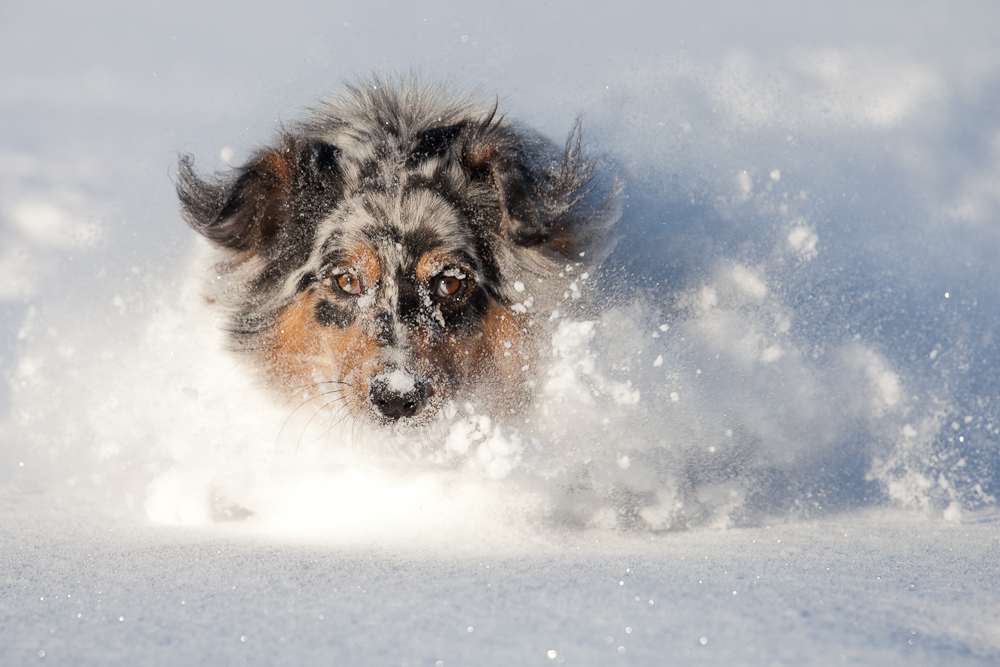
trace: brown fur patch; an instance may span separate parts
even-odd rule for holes
[[[501,305],[495,303],[490,306],[479,335],[480,345],[480,354],[485,365],[491,366],[498,379],[508,383],[522,380],[526,374],[521,368],[526,364],[531,364],[536,355],[523,318]]]
[[[381,266],[377,255],[374,250],[369,247],[363,245],[359,245],[349,250],[348,261],[351,266],[360,272],[364,285],[368,286],[372,286],[378,283],[381,278]]]
[[[289,160],[291,151],[287,149],[281,150],[268,150],[262,157],[260,163],[261,167],[273,175],[277,182],[275,183],[279,187],[283,187],[291,183],[291,166]]]
[[[280,380],[286,393],[293,396],[314,396],[334,389],[331,385],[319,383],[325,381],[345,383],[339,386],[353,413],[360,413],[365,410],[368,391],[368,374],[363,369],[376,363],[378,347],[369,327],[360,321],[348,328],[324,327],[316,320],[315,313],[318,298],[313,289],[302,292],[279,316],[264,353],[264,361],[270,365],[271,374]]]
[[[568,258],[577,254],[576,236],[571,230],[565,229],[560,229],[551,236],[550,242],[550,246],[563,256]]]
[[[436,249],[423,255],[420,259],[415,269],[415,274],[419,282],[425,283],[452,262],[451,258],[447,253]]]
[[[484,138],[473,142],[468,145],[464,153],[464,158],[469,167],[476,169],[480,169],[486,166],[496,157],[498,150],[498,146],[495,140],[491,138]]]

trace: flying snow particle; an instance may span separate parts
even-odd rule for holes
[[[818,255],[816,247],[818,243],[818,236],[815,232],[812,227],[804,224],[799,224],[790,230],[787,237],[787,241],[790,247],[804,260],[808,260],[812,259]]]
[[[737,174],[736,180],[736,184],[741,197],[744,201],[751,196],[753,184],[752,179],[748,172],[744,170]]]

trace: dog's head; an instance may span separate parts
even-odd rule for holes
[[[596,198],[591,188],[593,165],[581,156],[578,127],[562,151],[469,100],[447,101],[441,92],[409,83],[396,87],[377,81],[352,89],[348,96],[325,104],[234,173],[208,180],[194,174],[190,157],[181,157],[178,190],[187,222],[220,249],[212,298],[229,310],[229,329],[234,349],[249,355],[269,384],[290,396],[324,397],[353,416],[381,425],[426,423],[457,392],[488,386],[511,409],[523,395],[524,381],[533,364],[532,329],[537,323],[530,294],[603,235],[615,220],[608,192]]]

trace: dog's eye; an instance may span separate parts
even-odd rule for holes
[[[433,294],[439,298],[449,298],[457,294],[460,290],[463,284],[463,280],[457,276],[449,275],[440,275],[435,280]]]
[[[361,293],[361,284],[359,279],[356,275],[349,273],[344,273],[337,276],[336,279],[338,286],[345,292],[349,294],[356,295]]]

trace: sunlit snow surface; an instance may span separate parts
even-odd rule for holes
[[[1000,309],[1000,15],[991,4],[801,8],[775,2],[753,9],[475,7],[467,3],[401,10],[316,6],[248,13],[234,8],[130,9],[5,9],[0,34],[0,326],[4,335],[0,433],[0,663],[5,664],[495,664],[997,664],[1000,660],[1000,588],[996,499],[1000,465],[1000,378],[996,334]],[[420,434],[382,434],[296,404],[274,405],[232,356],[199,293],[204,251],[179,219],[171,182],[178,152],[192,152],[203,171],[236,165],[315,99],[368,72],[410,70],[499,98],[502,109],[559,141],[580,114],[591,149],[626,186],[616,247],[600,270],[567,266],[564,301],[547,329],[535,406],[512,420],[460,402]]]

